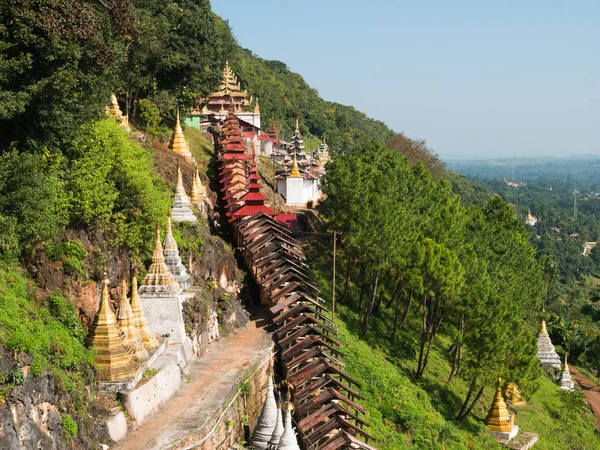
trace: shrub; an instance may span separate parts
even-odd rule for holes
[[[70,416],[67,414],[63,414],[61,417],[62,426],[64,431],[69,435],[72,436],[76,436],[78,433],[78,426],[74,419]]]
[[[161,115],[160,111],[158,107],[155,103],[148,99],[140,99],[138,102],[139,112],[138,116],[144,126],[146,131],[152,134],[157,134],[160,132],[159,127],[161,120]]]
[[[170,195],[163,182],[154,171],[152,155],[138,144],[129,140],[125,131],[113,120],[107,119],[102,121],[82,127],[71,148],[72,162],[68,176],[72,205],[70,217],[73,225],[95,225],[113,230],[115,235],[114,244],[127,247],[136,257],[146,249],[152,248],[154,228],[157,222],[164,223],[170,204]]]

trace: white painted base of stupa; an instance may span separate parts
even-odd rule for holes
[[[197,218],[188,204],[187,208],[186,206],[178,208],[176,205],[171,211],[171,219],[175,222],[184,222],[197,223]]]
[[[518,434],[519,428],[516,424],[510,432],[497,432],[493,431],[491,432],[495,439],[499,441],[501,441],[508,442]]]
[[[144,311],[145,316],[151,333],[160,338],[168,338],[171,344],[182,343],[187,337],[185,331],[185,326],[182,314],[182,305],[181,295],[165,297],[151,296],[146,296],[141,293],[140,297]]]

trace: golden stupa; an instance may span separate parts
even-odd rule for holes
[[[517,384],[513,382],[509,382],[506,387],[505,394],[506,400],[512,405],[522,405],[526,403],[522,399],[520,390]]]
[[[191,159],[192,155],[190,151],[188,142],[185,139],[182,128],[180,124],[180,119],[179,112],[177,110],[176,123],[171,140],[169,146],[173,151],[186,158]]]
[[[130,131],[130,128],[127,116],[123,114],[119,106],[117,98],[115,94],[113,93],[110,98],[110,105],[105,107],[105,110],[108,115],[112,117],[124,128],[128,131]]]
[[[185,188],[183,184],[183,179],[181,169],[178,165],[177,171],[178,169],[177,178],[177,182],[175,190],[175,195],[185,195],[187,198],[187,194]]]
[[[194,174],[191,190],[190,199],[191,203],[195,204],[196,205],[202,202],[203,199],[201,193],[201,187],[200,189],[201,184],[198,173],[198,170],[196,166],[195,171],[195,176]]]
[[[172,295],[177,294],[180,290],[179,284],[166,265],[160,235],[160,228],[157,223],[156,232],[155,246],[151,265],[147,274],[144,278],[138,292],[143,295]]]
[[[296,152],[294,150],[294,157],[292,165],[291,170],[288,176],[290,178],[301,178],[301,175],[299,171],[297,160]]]
[[[150,332],[144,313],[142,303],[138,294],[137,277],[135,274],[132,278],[131,310],[132,309],[134,320],[133,318],[134,323],[138,330],[142,342],[147,351],[158,347],[159,343],[158,339]]]
[[[135,377],[140,372],[140,366],[135,357],[134,350],[125,344],[125,336],[118,326],[116,317],[110,305],[108,288],[109,280],[105,279],[103,283],[100,307],[93,323],[89,328],[89,333],[85,343],[96,351],[94,358],[100,381],[105,382],[113,382],[129,380]]]
[[[123,115],[121,110],[120,109],[116,95],[112,92],[110,99],[110,104],[107,108],[107,112],[112,116],[119,121],[123,119]]]
[[[127,282],[122,279],[121,292],[121,297],[117,314],[117,322],[125,336],[125,344],[134,349],[136,357],[141,360],[148,357],[148,353],[144,346],[138,329],[136,325],[132,308],[127,298]]]
[[[498,377],[496,393],[490,410],[484,422],[492,432],[511,433],[514,427],[511,416],[508,411],[503,397],[501,388],[502,386],[500,377]]]
[[[260,114],[260,109],[258,100],[258,96],[255,103],[254,114]]]

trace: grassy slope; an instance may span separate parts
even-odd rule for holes
[[[467,389],[463,380],[455,378],[451,384],[446,382],[451,367],[446,357],[449,341],[443,335],[437,340],[424,379],[417,383],[411,378],[415,368],[415,352],[418,336],[419,318],[414,316],[398,333],[395,339],[390,338],[385,326],[375,321],[372,332],[365,339],[361,338],[359,316],[349,307],[345,305],[337,308],[336,324],[340,331],[340,339],[343,343],[348,373],[361,382],[362,403],[368,411],[368,421],[372,426],[370,432],[376,436],[380,450],[412,448],[427,449],[442,449],[442,441],[446,449],[486,449],[503,448],[492,439],[483,422],[494,393],[493,387],[488,388],[469,419],[461,423],[454,420]],[[580,394],[563,393],[547,376],[539,379],[539,388],[526,405],[518,408],[516,422],[523,431],[538,433],[540,439],[534,448],[542,450],[575,449],[600,449],[600,440],[596,434],[593,416]],[[323,289],[324,298],[330,297],[328,260],[316,260],[313,256],[311,263],[314,273]],[[339,275],[338,289],[343,288]]]

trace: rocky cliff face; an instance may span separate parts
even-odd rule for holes
[[[86,449],[93,448],[92,442],[106,439],[108,435],[102,424],[102,411],[92,407],[85,412],[81,411],[80,415],[72,414],[77,426],[76,436],[70,436],[63,424],[63,420],[68,421],[68,412],[72,412],[73,407],[71,394],[58,386],[50,375],[33,376],[29,369],[31,358],[23,354],[15,354],[0,348],[0,373],[7,373],[20,366],[24,377],[21,385],[11,390],[0,405],[0,449],[57,450],[76,448]]]

